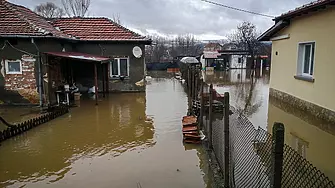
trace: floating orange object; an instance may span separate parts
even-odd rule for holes
[[[182,130],[184,132],[193,131],[197,131],[198,130],[197,126],[191,126],[187,127],[183,127]]]
[[[183,135],[188,134],[198,135],[198,131],[186,131],[182,133],[185,134]]]
[[[197,117],[193,116],[184,116],[182,120],[182,122],[183,126],[187,126],[197,124]]]

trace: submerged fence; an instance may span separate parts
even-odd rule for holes
[[[260,127],[256,128],[240,111],[229,105],[229,93],[225,93],[222,97],[214,91],[212,85],[208,85],[200,81],[193,90],[189,92],[192,103],[192,114],[198,116],[200,128],[202,128],[207,138],[208,148],[213,151],[221,169],[225,184],[224,187],[258,187],[262,188],[273,187],[278,188],[282,187],[287,188],[295,188],[299,187],[308,188],[335,188],[334,183],[323,173],[319,170],[292,148],[288,145],[284,144],[284,125],[277,123],[273,126],[272,134]],[[192,85],[191,80],[187,80],[188,85]],[[192,75],[199,75],[201,74],[189,73]],[[190,69],[191,72],[197,69]],[[192,80],[196,80],[200,78],[194,78]],[[200,91],[199,96],[196,91]]]
[[[48,112],[40,116],[14,125],[10,124],[0,117],[1,122],[5,124],[8,128],[2,131],[0,131],[0,142],[20,134],[40,125],[45,123],[69,112],[69,109],[66,107],[56,107],[52,112]]]

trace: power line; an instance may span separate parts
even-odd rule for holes
[[[247,13],[261,16],[270,18],[274,18],[274,16],[264,14],[251,11],[238,8],[226,5],[211,1],[207,0],[199,0],[201,1],[215,5],[223,7],[234,10]]]

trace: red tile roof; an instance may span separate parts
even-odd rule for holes
[[[132,40],[136,41],[141,40],[149,40],[144,37],[139,35],[116,23],[107,18],[59,18],[61,19],[56,19],[52,21],[53,26],[60,29],[63,32],[68,35],[76,38],[82,40],[91,40],[118,41],[122,41],[126,40],[127,41]]]
[[[67,38],[68,36],[61,32],[57,30],[49,23],[42,17],[38,15],[29,9],[22,6],[17,5],[10,3],[5,0],[0,0],[0,35],[18,35],[41,36],[49,36],[62,37]]]
[[[9,36],[13,35],[18,36],[46,36],[71,39],[75,40],[94,41],[139,41],[150,42],[150,40],[145,37],[141,36],[114,22],[107,18],[64,18],[54,19],[49,22],[44,18],[38,15],[29,9],[28,8],[10,3],[5,0],[0,0],[0,36]]]
[[[290,19],[296,16],[298,16],[307,13],[311,11],[313,11],[326,6],[327,5],[333,5],[335,4],[335,0],[317,0],[299,7],[295,8],[295,9],[282,14],[274,19],[276,21],[284,19]]]

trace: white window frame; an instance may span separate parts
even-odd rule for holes
[[[110,62],[110,77],[113,78],[117,78],[121,76],[120,73],[121,72],[120,67],[120,60],[123,59],[127,59],[127,74],[126,78],[127,77],[131,76],[129,74],[130,62],[130,58],[128,57],[117,57],[119,58],[114,58],[114,61],[117,61],[118,67],[118,73],[117,75],[113,75],[113,64],[114,63]]]
[[[309,41],[305,42],[302,42],[298,43],[298,60],[297,75],[313,78],[314,77],[315,69],[315,62],[316,46],[316,42],[314,41]],[[309,69],[308,67],[309,73],[304,73],[304,69],[305,63],[304,64],[305,52],[305,46],[308,46],[306,45],[311,45],[311,51],[309,63]],[[314,44],[314,55],[312,55],[312,49]],[[313,62],[313,72],[311,72],[311,68],[312,62]],[[313,59],[313,61],[312,60],[312,56],[314,56]]]
[[[22,74],[22,61],[20,60],[5,60],[5,64],[6,74]],[[10,73],[8,64],[12,62],[19,62],[20,64],[20,71],[15,72],[11,72]]]

